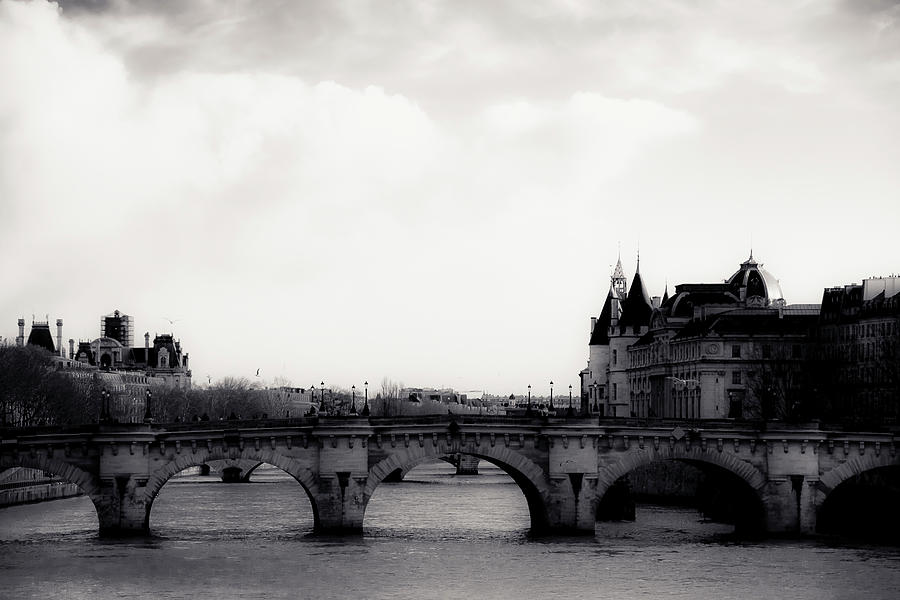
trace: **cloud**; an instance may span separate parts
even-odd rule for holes
[[[896,3],[547,2],[537,5],[518,2],[137,2],[29,2],[0,2],[0,269],[11,283],[0,288],[0,325],[26,313],[60,313],[76,338],[95,335],[97,314],[119,308],[135,316],[142,331],[168,327],[161,315],[182,317],[178,327],[198,371],[237,375],[248,359],[299,380],[384,375],[429,385],[452,373],[474,386],[508,385],[538,372],[575,374],[583,361],[584,324],[603,296],[619,239],[626,258],[640,239],[645,279],[655,294],[668,282],[713,280],[729,275],[752,239],[793,300],[815,301],[823,286],[859,279],[860,270],[890,272],[898,174],[890,159],[898,153]]]
[[[52,3],[1,3],[0,8],[0,76],[6,84],[0,99],[0,134],[3,271],[15,285],[3,291],[0,313],[8,323],[22,312],[63,310],[74,336],[91,337],[97,312],[120,308],[139,317],[139,328],[165,327],[154,315],[180,313],[197,369],[232,373],[250,352],[275,363],[292,353],[300,332],[313,346],[294,359],[321,370],[343,360],[346,339],[384,345],[435,377],[440,367],[419,363],[421,337],[444,349],[451,329],[461,339],[483,336],[479,327],[501,315],[510,320],[505,335],[523,335],[513,324],[530,309],[463,300],[453,290],[477,290],[505,297],[527,277],[559,267],[542,243],[521,245],[547,227],[564,227],[565,207],[578,210],[647,146],[697,129],[695,118],[652,101],[613,98],[596,91],[575,91],[560,99],[497,101],[475,112],[448,119],[434,117],[416,99],[375,85],[353,86],[334,79],[311,80],[282,70],[206,69],[203,61],[153,73],[135,69],[122,40],[179,40],[168,20],[146,15],[132,19],[102,12],[67,18]],[[277,314],[287,319],[277,335],[259,329],[252,315]],[[34,247],[29,260],[19,260],[15,249]],[[223,351],[239,335],[242,352]],[[352,315],[369,315],[363,332]],[[452,328],[439,333],[430,328],[436,321]],[[423,304],[406,290],[416,290],[429,300]],[[492,349],[502,336],[484,344]]]

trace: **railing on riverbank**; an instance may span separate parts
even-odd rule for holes
[[[77,485],[56,480],[43,481],[42,483],[27,485],[5,484],[0,487],[0,507],[6,507],[72,497],[84,495],[82,491]]]

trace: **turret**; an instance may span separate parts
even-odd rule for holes
[[[63,345],[63,338],[62,334],[63,320],[61,319],[56,319],[57,333],[57,345],[56,343],[57,350],[60,356],[65,357],[65,353]]]

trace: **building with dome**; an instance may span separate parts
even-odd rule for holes
[[[156,334],[152,341],[149,332],[144,334],[144,347],[133,346],[133,319],[117,310],[100,318],[100,337],[76,343],[74,339],[68,339],[68,350],[63,346],[62,319],[58,319],[55,342],[50,329],[49,318],[45,321],[33,320],[30,334],[25,338],[25,320],[20,318],[18,322],[19,334],[16,339],[17,346],[31,345],[42,347],[53,355],[53,367],[75,380],[77,384],[94,394],[105,393],[107,417],[117,422],[139,422],[144,420],[148,390],[161,387],[191,388],[191,373],[188,354],[182,351],[181,342],[170,333]]]
[[[670,297],[667,289],[662,298],[649,296],[640,275],[639,266],[627,294],[623,289],[624,275],[619,259],[600,317],[592,319],[588,366],[581,374],[583,405],[605,416],[684,419],[743,418],[765,415],[775,419],[799,410],[803,385],[803,368],[819,313],[819,305],[787,305],[778,280],[751,256],[732,275],[720,283],[678,284]]]

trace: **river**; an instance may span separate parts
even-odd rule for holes
[[[249,484],[222,484],[213,477],[173,477],[157,498],[151,516],[152,536],[146,539],[106,540],[96,536],[97,521],[91,503],[85,497],[0,509],[0,598],[80,599],[95,598],[201,599],[276,598],[687,598],[895,599],[900,591],[900,548],[820,540],[739,542],[729,538],[727,526],[704,522],[691,509],[639,506],[635,523],[599,523],[594,537],[531,539],[527,533],[529,521],[525,498],[507,475],[482,462],[480,476],[455,476],[449,464],[429,464],[412,471],[402,483],[380,485],[367,510],[364,536],[335,538],[313,536],[311,508],[301,487],[279,470],[260,468]]]

